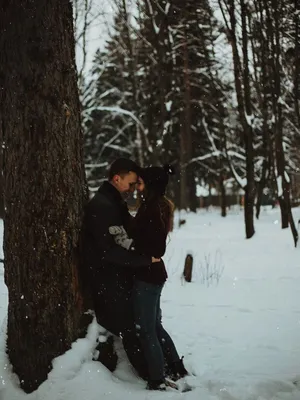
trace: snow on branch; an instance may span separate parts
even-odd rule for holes
[[[235,157],[240,159],[244,161],[246,160],[246,157],[243,155],[232,150],[228,150],[227,153],[230,156],[235,156]]]
[[[149,6],[149,11],[151,15],[151,17],[153,28],[156,34],[159,34],[160,29],[157,25],[155,21],[155,19],[153,11],[152,5],[150,0],[147,0],[148,8]]]
[[[100,100],[109,95],[116,92],[118,92],[120,91],[116,88],[112,88],[107,90],[103,93],[102,93],[98,96],[98,100]]]
[[[106,167],[109,164],[106,162],[102,163],[88,164],[90,163],[85,164],[85,168],[90,169]]]
[[[230,155],[230,151],[228,151],[225,147],[225,150],[230,169],[233,176],[235,180],[241,188],[245,190],[245,189],[247,185],[247,179],[240,176],[239,175],[234,167],[233,163],[231,161]],[[237,153],[233,152],[235,156]],[[239,156],[242,157],[242,155]]]
[[[278,197],[281,197],[283,194],[282,180],[282,176],[280,174],[278,177],[277,175],[276,181],[277,185]]]
[[[146,135],[146,131],[143,125],[139,119],[135,116],[133,112],[124,109],[119,107],[99,106],[95,106],[88,108],[83,112],[83,116],[89,118],[91,112],[96,111],[107,111],[113,113],[119,114],[126,115],[133,119],[136,123],[142,130],[145,135]]]
[[[132,154],[132,153],[129,149],[122,147],[118,145],[110,144],[112,145],[106,146],[108,147],[116,150],[120,152],[123,152],[128,154]]]
[[[165,7],[165,12],[164,10],[166,16],[167,15],[168,15],[170,8],[171,5],[170,2],[168,2]]]
[[[221,154],[222,153],[218,150],[208,153],[205,155],[193,158],[185,165],[188,165],[194,163],[194,162],[203,161],[213,157],[219,157]]]
[[[122,129],[118,129],[118,131],[109,141],[104,144],[98,156],[98,159],[100,159],[104,151],[107,147],[116,149],[117,150],[129,153],[131,152],[126,149],[117,145],[114,145],[113,143],[119,136],[123,135],[124,131],[128,128],[129,124],[126,124]]]
[[[284,172],[284,176],[287,183],[290,183],[290,178],[286,170]]]
[[[242,189],[245,189],[247,185],[247,179],[245,178],[240,177],[239,175],[232,164],[233,163],[230,163],[231,169],[232,172],[236,181]]]
[[[202,123],[208,138],[212,146],[213,151],[215,152],[219,152],[219,155],[220,153],[220,151],[218,151],[217,146],[216,148],[215,142],[213,138],[213,137],[209,131],[205,118],[203,116],[202,121]]]
[[[253,127],[251,128],[255,128],[254,123],[254,116],[253,114],[249,115],[246,112],[245,114],[245,118],[247,122],[248,126]]]

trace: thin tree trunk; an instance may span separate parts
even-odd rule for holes
[[[4,188],[3,169],[4,164],[3,159],[3,154],[5,143],[4,145],[3,136],[3,128],[4,128],[1,123],[1,113],[0,115],[0,161],[0,219],[4,219]]]
[[[250,82],[248,48],[247,25],[247,7],[244,0],[240,0],[242,28],[242,41],[243,63],[241,60],[238,49],[236,30],[237,24],[235,2],[234,0],[228,0],[227,10],[229,14],[230,25],[227,20],[221,0],[219,0],[220,8],[226,25],[228,30],[229,38],[232,49],[234,71],[235,85],[237,100],[237,105],[240,121],[243,131],[243,136],[246,158],[246,175],[247,183],[245,189],[244,219],[245,223],[246,239],[250,238],[255,234],[254,223],[254,208],[255,192],[254,169],[254,160],[253,137],[254,133],[252,127],[247,119],[251,117],[251,101]]]
[[[129,52],[128,56],[129,58],[129,66],[131,82],[132,82],[133,94],[132,101],[133,99],[133,108],[137,113],[138,107],[138,101],[137,80],[135,63],[136,59],[133,48],[129,27],[129,21],[127,9],[126,0],[122,0],[122,6],[124,14],[125,24],[125,28],[126,34],[124,38]],[[140,165],[143,166],[144,164],[144,153],[145,147],[149,148],[149,145],[146,136],[142,134],[139,124],[136,123],[136,135],[137,155]],[[146,146],[143,144],[146,143]]]
[[[244,118],[242,118],[244,131],[245,148],[246,156],[246,170],[247,184],[245,190],[245,202],[244,206],[246,229],[246,237],[251,238],[254,234],[254,212],[255,190],[254,167],[253,130],[252,126]],[[245,109],[245,113],[249,119],[252,113],[251,104],[250,81],[248,47],[247,18],[247,7],[244,0],[240,0],[241,8],[242,32],[243,67],[243,79],[244,89]]]
[[[185,138],[185,130],[184,123],[181,123],[180,130],[180,184],[180,197],[179,208],[180,210],[187,209],[187,179],[186,156],[186,152],[185,145],[186,147]]]
[[[187,209],[189,206],[188,186],[189,180],[189,174],[188,176],[189,168],[188,163],[191,158],[191,112],[190,108],[191,104],[190,81],[189,73],[188,50],[187,35],[185,30],[183,45],[184,73],[184,85],[183,114],[181,130],[181,172],[180,180],[181,196],[180,209]]]
[[[83,306],[79,288],[78,267],[78,244],[82,210],[85,197],[79,98],[77,90],[71,3],[67,0],[11,0],[0,5],[0,26],[3,30],[0,36],[0,51],[3,59],[0,65],[0,103],[1,111],[0,115],[5,145],[4,157],[5,201],[6,207],[4,241],[5,269],[5,280],[9,293],[7,351],[15,373],[19,376],[22,388],[27,392],[35,390],[47,377],[53,359],[67,350],[77,336]]]
[[[260,181],[258,182],[257,189],[256,209],[256,218],[259,219],[261,208],[262,201],[263,195],[263,191],[266,185],[267,179],[266,181],[267,167],[267,163],[266,159],[264,159],[262,168],[261,177]]]
[[[198,199],[196,193],[196,185],[195,178],[194,167],[191,163],[190,165],[189,163],[187,171],[188,179],[188,200],[189,208],[191,212],[197,212],[198,204]]]
[[[168,35],[166,35],[168,19],[168,15],[172,13],[172,9],[173,5],[171,3],[167,14],[162,7],[158,5],[156,0],[145,0],[145,6],[148,19],[149,31],[149,40],[155,50],[156,59],[157,63],[154,65],[152,64],[154,75],[159,71],[158,77],[158,81],[154,83],[154,84],[158,90],[159,96],[159,113],[155,116],[158,123],[157,131],[155,136],[157,142],[157,139],[162,139],[162,144],[165,145],[164,129],[168,114],[166,106],[166,98],[167,94],[170,89],[171,75],[171,65],[166,64],[166,56],[168,39]],[[160,148],[156,144],[153,148],[153,153],[152,157],[154,162],[159,158]]]
[[[260,51],[257,55],[257,64],[261,66],[259,68],[261,72],[257,78],[258,93],[263,92],[259,96],[259,104],[262,114],[262,128],[263,146],[262,150],[264,159],[263,160],[260,182],[259,180],[257,187],[256,210],[256,218],[259,219],[264,188],[267,186],[268,174],[270,171],[270,164],[271,142],[270,133],[268,125],[268,121],[269,117],[268,110],[269,86],[267,83],[269,79],[268,69],[269,59],[269,47],[264,33],[265,21],[262,2],[260,0],[257,5],[257,13],[259,14],[260,22],[260,28],[258,40],[260,41]],[[253,46],[253,53],[255,50],[255,46]]]
[[[282,106],[280,102],[281,92],[281,74],[280,55],[281,51],[280,36],[279,18],[281,18],[276,11],[278,6],[277,0],[272,0],[272,2],[275,20],[274,57],[274,89],[275,93],[274,100],[274,107],[277,111],[275,115],[275,149],[277,169],[278,174],[282,179],[282,194],[279,198],[282,220],[282,228],[288,228],[289,224],[289,186],[285,174],[285,159],[283,145],[283,125]]]
[[[294,102],[298,128],[300,128],[300,109],[299,105],[300,101],[300,93],[299,89],[300,81],[300,52],[299,50],[300,46],[299,23],[300,14],[299,13],[299,0],[295,0],[294,22],[295,24],[295,46],[294,69]]]
[[[280,24],[283,7],[281,2],[277,0],[272,0],[271,5],[272,5],[271,12],[267,12],[268,20],[268,30],[271,41],[273,52],[273,57],[272,59],[274,88],[272,97],[273,103],[273,113],[275,117],[274,130],[275,128],[275,155],[277,171],[278,189],[278,196],[281,212],[282,229],[286,229],[290,225],[295,245],[297,245],[298,235],[292,214],[290,196],[290,180],[287,174],[284,150],[283,145],[283,120],[281,98],[281,77],[282,69],[280,61],[281,53],[281,31],[282,29]]]
[[[283,130],[282,107],[280,103],[281,89],[281,75],[280,55],[281,51],[280,46],[280,38],[278,14],[277,14],[276,10],[279,5],[277,1],[272,0],[271,4],[271,8],[267,10],[268,33],[273,56],[272,59],[272,73],[273,81],[272,104],[274,120],[273,124],[275,135],[275,155],[276,167],[275,169],[278,187],[278,197],[281,213],[282,229],[288,228],[289,224],[288,199],[286,197],[288,193],[285,192],[288,190],[285,174],[285,160],[283,148],[283,135],[282,128]]]
[[[228,9],[230,20],[230,41],[232,48],[235,80],[235,84],[240,121],[243,129],[243,136],[246,158],[246,173],[247,183],[245,189],[244,218],[245,222],[246,238],[250,238],[255,234],[254,223],[254,208],[255,192],[254,169],[253,131],[252,127],[247,120],[246,115],[249,119],[251,115],[251,101],[248,52],[248,47],[247,28],[246,17],[247,9],[244,0],[240,0],[241,9],[242,31],[243,71],[237,44],[236,27],[237,24],[235,12],[236,13],[234,0],[229,0],[228,4],[229,8]],[[219,1],[220,7],[227,25],[228,25],[221,2]]]
[[[291,204],[290,200],[290,196],[288,199],[288,209],[289,221],[293,238],[295,247],[297,247],[297,245],[299,238],[299,234],[293,217]]]
[[[221,215],[222,217],[226,217],[227,213],[227,205],[226,192],[224,183],[224,179],[222,173],[220,173],[219,179],[219,183],[221,198]]]

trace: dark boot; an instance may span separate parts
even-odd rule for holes
[[[135,369],[139,376],[146,381],[147,381],[149,377],[147,364],[140,343],[140,341],[135,331],[127,331],[123,333],[123,340],[122,338],[124,349],[130,362]]]
[[[188,375],[188,372],[184,366],[183,361],[184,356],[181,359],[169,365],[166,370],[166,374],[171,380],[175,381]]]
[[[147,386],[147,390],[154,390],[165,391],[166,389],[166,385],[164,380],[160,380],[154,381],[149,380]]]
[[[114,338],[111,334],[107,339],[106,342],[99,342],[96,348],[97,356],[97,357],[92,359],[100,362],[112,372],[115,371],[117,365],[118,359],[117,353],[116,352],[114,348]]]

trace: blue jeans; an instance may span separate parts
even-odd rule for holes
[[[134,285],[133,295],[134,307],[134,315],[137,333],[140,340],[142,349],[148,366],[149,380],[164,380],[164,368],[165,360],[168,365],[170,365],[180,359],[172,339],[162,326],[161,318],[160,299],[163,285],[155,285],[137,280]]]

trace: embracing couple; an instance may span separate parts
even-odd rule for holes
[[[88,269],[89,283],[93,299],[95,312],[98,323],[112,333],[122,338],[124,348],[130,361],[141,377],[148,381],[147,388],[151,390],[165,390],[165,377],[176,380],[188,374],[171,338],[162,325],[160,301],[161,293],[167,277],[167,273],[162,258],[165,252],[167,236],[170,231],[173,215],[173,205],[165,196],[170,174],[174,174],[171,166],[141,168],[132,160],[121,158],[112,163],[108,177],[88,204],[85,210],[84,237],[85,268]],[[136,190],[139,192],[140,203],[135,218],[129,213],[125,198]]]

